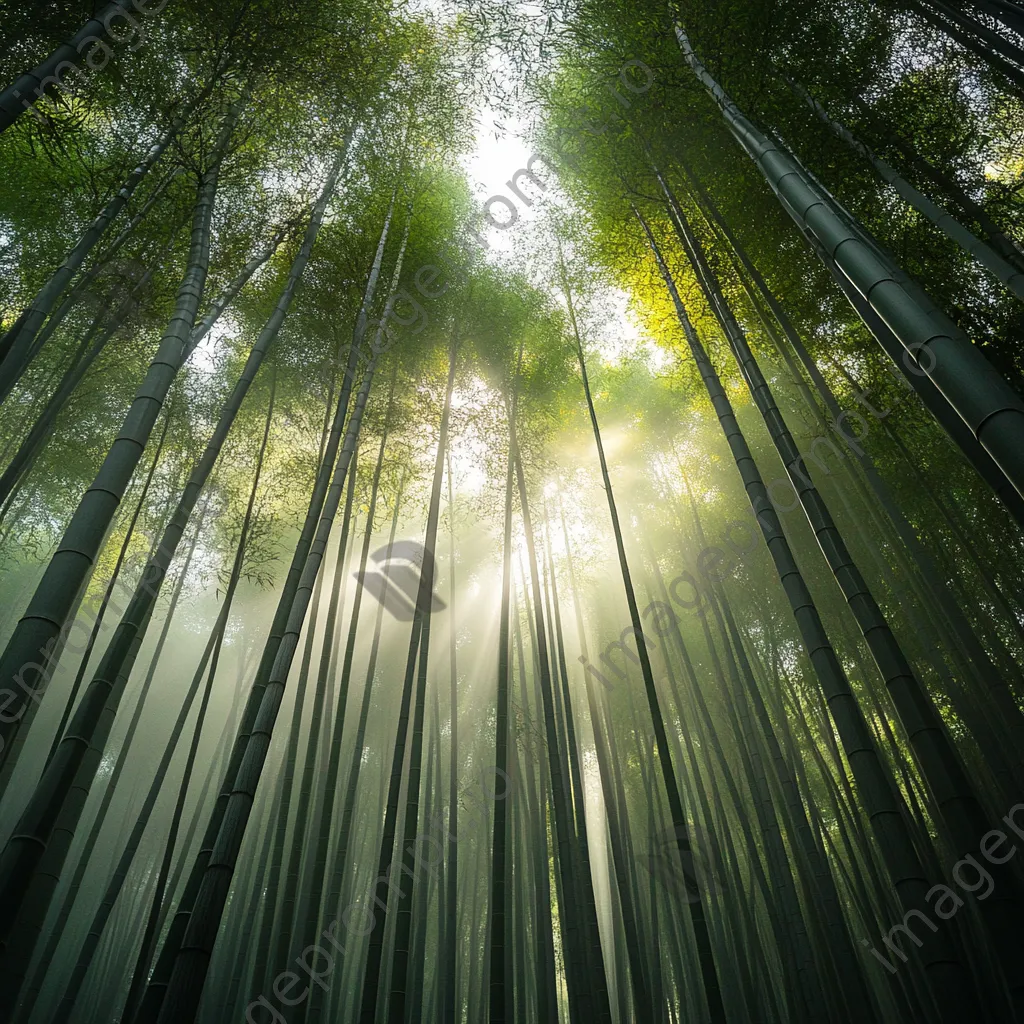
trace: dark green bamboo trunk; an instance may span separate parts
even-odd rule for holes
[[[628,807],[623,803],[617,805],[610,755],[602,723],[602,715],[590,673],[585,671],[583,675],[595,745],[599,778],[607,816],[612,864],[629,970],[634,1013],[641,1020],[655,1019],[651,999],[633,896],[628,873],[628,857],[625,840],[629,833]],[[561,503],[559,513],[580,651],[584,665],[590,660],[572,557],[572,551]],[[623,978],[619,977],[616,984],[624,986]]]
[[[927,874],[921,864],[893,778],[878,749],[846,675],[830,643],[809,592],[798,569],[777,514],[721,384],[693,328],[670,273],[646,222],[639,218],[676,309],[683,330],[742,477],[754,513],[788,597],[807,652],[842,741],[844,752],[858,786],[860,799],[868,813],[893,886],[906,913],[926,905],[925,894],[930,887]],[[919,955],[936,1002],[926,1011],[952,1023],[972,1013],[977,1001],[971,981],[945,932],[939,931],[924,938]]]
[[[923,290],[895,265],[860,226],[851,220],[828,193],[810,178],[794,157],[767,137],[747,119],[699,61],[679,21],[673,27],[685,60],[718,106],[729,129],[763,174],[794,221],[827,251],[876,317],[885,323],[900,344],[899,364],[932,381],[952,410],[963,420],[1019,499],[1024,493],[1024,403],[957,326],[936,307]],[[866,326],[875,333],[876,321],[872,317]]]
[[[546,557],[545,576],[545,596],[548,603],[548,619],[553,635],[554,674],[560,683],[554,692],[560,697],[565,729],[565,745],[572,788],[573,808],[576,826],[576,847],[579,863],[577,877],[580,887],[580,912],[586,944],[585,949],[588,959],[588,971],[592,973],[603,958],[592,872],[583,865],[590,865],[590,857],[586,813],[586,795],[569,682],[556,577],[550,543],[546,501],[544,507],[544,545]]]
[[[364,588],[360,587],[355,592],[340,675],[338,711],[330,744],[330,755],[327,770],[320,783],[325,794],[320,815],[313,832],[314,848],[305,920],[299,932],[299,937],[319,933],[321,918],[337,912],[340,899],[341,877],[344,868],[336,854],[334,866],[328,868],[328,854],[331,837],[334,833],[334,808],[330,797],[339,789],[342,747],[352,667]],[[379,447],[371,485],[370,498],[360,557],[360,573],[365,573],[388,434],[385,426]],[[321,993],[311,993],[310,998],[296,1010],[295,1021],[300,1023],[310,1015],[316,1019],[322,1002]],[[395,376],[393,372],[389,389],[388,403],[385,413],[385,424],[390,420],[393,406]],[[362,742],[357,744],[361,755]]]
[[[205,674],[206,679],[180,781],[139,955],[138,962],[147,963],[158,920],[182,813],[202,732],[233,601],[241,573],[273,415],[274,393],[272,387],[264,432],[229,580],[222,605],[209,640],[166,743],[146,798],[137,813],[135,822],[102,900],[79,951],[77,962],[57,1010],[57,1015],[65,1019],[70,1017],[107,922],[122,889],[145,832],[196,696]]]
[[[272,671],[286,631],[306,563],[317,531],[339,449],[359,360],[365,355],[362,351],[394,204],[393,198],[384,224],[356,323],[339,394],[326,443],[321,454],[317,475],[303,524],[270,629],[243,712],[224,778],[224,784],[209,820],[200,851],[194,863],[177,911],[166,936],[139,1010],[132,1024],[147,1024],[156,1019],[165,996],[172,969],[191,918],[193,908],[232,794],[234,782],[251,739]],[[376,357],[376,351],[363,381],[368,389]]]
[[[0,502],[7,502],[28,474],[56,429],[59,415],[66,411],[75,390],[133,311],[137,302],[145,293],[154,275],[169,254],[183,225],[176,223],[160,259],[152,262],[111,316],[104,311],[97,313],[88,329],[84,332],[67,368],[60,381],[16,451],[0,478]]]
[[[342,491],[357,440],[368,393],[376,366],[375,355],[364,375],[319,522],[285,632],[248,739],[249,756],[242,759],[211,856],[204,871],[181,946],[174,963],[158,1021],[163,1024],[193,1015],[199,1004],[230,883],[261,773],[268,753],[272,731],[313,590],[341,498]]]
[[[329,894],[327,909],[335,912],[340,911],[344,887],[350,872],[348,861],[351,847],[353,824],[366,739],[366,733],[380,647],[381,632],[384,610],[384,601],[389,585],[385,576],[384,587],[377,610],[359,714],[357,722],[351,759],[346,777],[346,788],[340,819],[336,857],[335,877],[339,883],[338,889]],[[395,498],[389,538],[385,553],[389,558],[394,546],[399,514],[404,486],[404,475]],[[365,560],[359,572],[365,572]],[[364,538],[364,551],[368,549]],[[368,523],[367,530],[372,529]]]
[[[48,315],[53,322],[51,331],[62,318],[62,310],[53,311],[55,304],[114,219],[130,200],[137,187],[174,139],[182,125],[176,120],[151,148],[143,160],[130,172],[123,185],[107,203],[70,252],[64,262],[48,280],[29,306],[19,317],[14,325],[0,340],[0,404],[6,399],[45,340],[38,338]]]
[[[941,231],[1018,299],[1024,299],[1024,273],[956,220],[952,215],[918,190],[889,164],[878,156],[843,124],[830,116],[823,106],[802,85],[787,78],[789,85],[798,96],[803,99],[819,119],[852,150],[868,161],[883,180],[892,187],[911,208]]]
[[[91,486],[85,491],[27,608],[0,658],[0,676],[20,698],[0,729],[4,754],[18,729],[20,716],[30,699],[35,699],[44,669],[37,659],[54,649],[81,585],[88,579],[123,495],[139,462],[170,387],[180,367],[202,295],[209,266],[212,231],[211,222],[222,160],[248,95],[244,95],[232,107],[223,124],[210,165],[200,176],[193,213],[191,241],[186,269],[176,295],[175,310],[117,436]],[[0,937],[7,937],[24,890],[24,870],[16,872],[11,889],[0,913]],[[7,892],[7,873],[0,860],[0,891]]]
[[[525,801],[528,818],[528,843],[531,853],[531,873],[533,888],[533,950],[537,976],[535,995],[535,1015],[537,1021],[554,1021],[558,1019],[558,1007],[551,909],[548,840],[543,762],[537,755],[536,739],[523,752]],[[523,713],[527,734],[534,738],[538,732],[529,715],[526,662],[517,602],[513,600],[513,614],[518,670]]]
[[[264,357],[278,335],[315,242],[330,197],[342,165],[343,152],[337,156],[323,191],[313,208],[303,244],[292,265],[285,287],[272,315],[252,347],[241,374],[225,404],[209,442],[189,478],[153,557],[149,560],[127,609],[94,676],[69,724],[68,732],[57,748],[30,803],[23,814],[20,830],[23,844],[31,835],[43,848],[36,846],[33,860],[20,856],[10,884],[21,884],[18,899],[26,904],[17,926],[30,936],[37,931],[47,910],[104,747],[124,685],[144,636],[143,622],[148,622],[166,571]],[[23,892],[31,877],[34,887],[27,893]],[[21,949],[31,948],[28,942],[20,942]],[[36,862],[40,870],[29,875]]]
[[[514,455],[510,432],[517,412],[518,382],[523,350],[521,344],[510,398],[506,398],[506,414],[510,429],[506,473],[503,526],[501,592],[498,635],[495,746],[495,784],[489,888],[489,918],[490,958],[488,968],[489,1012],[488,1021],[492,1024],[505,1024],[515,1019],[512,1005],[511,936],[511,916],[506,885],[509,846],[508,839],[509,803],[508,798],[510,671],[510,605],[512,574],[512,546]],[[498,797],[497,779],[502,778],[502,791]]]
[[[377,875],[373,883],[374,902],[381,908],[381,916],[374,915],[369,940],[368,960],[362,983],[359,1017],[361,1024],[374,1024],[380,997],[385,930],[390,914],[396,914],[387,1015],[390,1024],[405,1024],[412,897],[419,880],[414,841],[419,822],[420,774],[434,578],[436,539],[458,345],[457,333],[453,333],[449,354],[448,375],[441,418],[423,547],[424,551],[416,600],[395,740]],[[400,794],[407,745],[409,756],[401,849],[395,850]],[[401,870],[403,901],[396,906],[390,902],[391,887],[385,883],[392,877],[393,865]]]
[[[253,970],[253,980],[260,987],[274,976],[270,969],[271,948],[277,949],[277,939],[283,927],[283,920],[291,920],[294,902],[284,895],[281,883],[287,869],[291,850],[286,848],[286,841],[292,817],[291,810],[295,789],[295,776],[300,738],[304,719],[304,711],[324,577],[320,575],[312,598],[311,609],[291,713],[291,720],[287,745],[283,760],[283,773],[278,787],[279,794],[274,803],[275,824],[272,851],[267,873],[268,907],[263,916]],[[335,380],[331,379],[318,454],[318,464],[322,462],[330,431]],[[297,810],[295,821],[305,820]]]
[[[456,584],[455,557],[455,530],[452,475],[449,459],[448,489],[450,577],[449,583],[449,759],[448,815],[445,872],[444,939],[442,967],[441,1020],[461,1022],[462,1006],[458,986],[457,902],[459,881],[458,839],[459,745],[458,685],[455,588]]]
[[[810,475],[741,328],[729,308],[716,277],[679,207],[675,209],[675,223],[706,297],[724,331],[755,405],[761,414],[822,551],[858,625],[900,719],[955,849],[973,849],[991,825],[936,707],[914,673],[907,658],[863,578]],[[980,908],[1003,966],[1015,1006],[1024,1011],[1024,967],[1020,966],[1024,949],[1014,922],[1018,915],[1017,881],[994,865],[998,892]]]
[[[632,583],[610,477],[588,379],[582,344],[569,291],[563,269],[563,290],[566,294],[583,386],[601,469],[621,574],[656,742],[659,761],[668,796],[670,812],[681,857],[690,855],[687,821],[672,761],[647,643],[643,634],[643,627]],[[703,899],[688,905],[700,959],[700,967],[705,997],[711,1020],[719,1024],[726,1019],[711,940],[705,917]]]
[[[313,932],[318,905],[314,907],[313,899],[322,880],[316,878],[315,853],[324,830],[324,821],[317,822],[318,817],[331,814],[329,796],[335,788],[322,779],[319,763],[324,719],[329,719],[331,706],[328,700],[327,688],[331,649],[337,628],[344,566],[357,473],[358,450],[354,455],[348,478],[341,528],[327,612],[322,630],[320,659],[309,718],[307,740],[302,772],[299,781],[292,841],[288,859],[280,915],[273,940],[272,964],[286,963],[297,937]],[[306,650],[312,650],[320,606],[319,600],[315,600],[309,622]],[[324,583],[322,574],[316,584],[316,596],[321,593]],[[324,795],[317,815],[317,793]],[[296,1015],[304,1013],[303,1008],[296,1008]],[[288,824],[282,820],[280,828]]]

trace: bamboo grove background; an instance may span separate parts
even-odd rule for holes
[[[0,1020],[22,1022],[664,1022],[1024,1021],[1024,857],[1024,546],[1024,231],[1024,6],[1012,0],[796,0],[404,4],[55,0],[0,12],[0,788]],[[490,200],[475,191],[469,157],[494,125],[518,125],[534,154]]]

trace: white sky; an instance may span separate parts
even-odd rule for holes
[[[492,196],[503,195],[515,204],[520,220],[506,229],[487,227],[486,237],[490,247],[498,252],[508,252],[512,246],[512,238],[516,230],[535,216],[536,206],[532,208],[518,199],[506,184],[519,169],[524,168],[532,150],[523,139],[528,127],[520,120],[499,119],[486,104],[477,116],[477,134],[475,148],[463,162],[473,195],[481,207]],[[504,204],[497,203],[493,205],[493,217],[501,219],[508,215]],[[523,192],[528,192],[530,188],[528,182]]]
[[[466,169],[475,194],[482,201],[499,190],[515,171],[524,165],[531,152],[523,138],[526,126],[518,119],[512,121],[498,118],[491,109],[485,106],[477,116],[478,130],[475,149],[466,160]],[[496,121],[503,127],[499,136]]]
[[[474,148],[462,161],[472,194],[481,207],[491,196],[502,195],[514,202],[518,215],[518,221],[505,230],[489,226],[483,231],[488,245],[487,258],[498,260],[511,254],[517,232],[537,215],[539,204],[530,206],[519,199],[506,185],[518,169],[525,167],[533,149],[525,140],[530,133],[529,121],[497,114],[485,101],[480,105],[477,115],[477,134]],[[606,297],[613,314],[598,336],[589,338],[606,361],[615,362],[641,349],[646,349],[647,362],[656,372],[668,362],[668,356],[645,338],[636,319],[629,309],[629,294],[615,288]],[[448,13],[445,0],[411,0],[413,8],[431,12],[443,19]],[[539,12],[520,0],[524,15],[539,16]],[[507,208],[500,203],[492,205],[495,217],[503,217]],[[498,63],[504,59],[501,52],[495,52],[491,58]],[[530,184],[525,182],[524,193],[532,193]]]
[[[485,104],[478,115],[478,129],[475,148],[463,161],[473,196],[481,206],[492,196],[503,195],[515,203],[519,220],[507,229],[488,227],[485,236],[490,246],[488,257],[494,258],[512,251],[516,232],[536,216],[539,204],[531,207],[517,198],[506,184],[517,170],[524,167],[534,149],[525,141],[529,126],[522,121],[498,117]],[[591,338],[606,361],[616,361],[635,352],[642,339],[642,333],[639,325],[629,309],[629,297],[626,292],[616,289],[605,297],[614,311],[613,317],[598,337]],[[667,358],[660,350],[649,345],[648,361],[653,369],[660,369]],[[506,210],[502,204],[493,204],[494,217],[505,217]],[[524,182],[523,191],[529,195],[532,190],[528,182]],[[546,170],[541,166],[540,175]]]

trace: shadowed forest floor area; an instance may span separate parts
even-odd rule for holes
[[[0,14],[0,1024],[1024,1024],[1024,506],[1024,4],[1015,0],[692,0],[291,0],[45,0]]]

